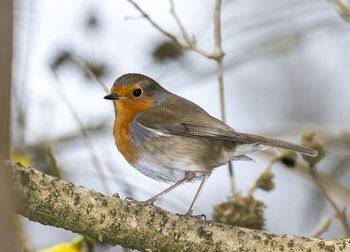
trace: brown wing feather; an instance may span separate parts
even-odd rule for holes
[[[160,105],[146,111],[137,117],[136,121],[145,127],[158,131],[162,133],[192,137],[202,137],[233,141],[237,143],[250,143],[250,141],[219,120],[211,116],[205,111],[197,105],[183,98],[170,94]]]
[[[300,145],[281,140],[268,138],[256,135],[249,134],[245,133],[240,133],[241,135],[247,139],[248,139],[253,142],[260,143],[264,145],[272,146],[281,148],[291,150],[312,156],[317,156],[318,154],[317,150]]]
[[[185,122],[181,124],[185,127],[186,131],[186,134],[193,135],[191,136],[206,137],[213,138],[222,140],[233,141],[236,143],[251,143],[251,142],[239,133],[233,130],[228,130],[224,128],[218,127],[215,125],[209,125],[205,124],[201,125],[199,123],[189,122]]]
[[[219,139],[233,142],[236,144],[244,144],[255,143],[287,149],[313,156],[317,156],[317,151],[307,147],[279,140],[262,137],[260,136],[237,132],[221,121],[211,116],[197,105],[185,99],[172,94],[171,94],[158,106],[156,106],[144,112],[139,116],[137,118],[137,122],[143,126],[150,129],[159,131],[159,133],[192,137],[199,137]]]

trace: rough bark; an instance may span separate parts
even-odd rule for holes
[[[44,174],[33,169],[9,162],[9,172],[18,200],[16,206],[17,212],[31,220],[44,224],[62,228],[111,244],[144,251],[350,251],[350,239],[329,240],[274,234],[225,225],[209,221],[204,221],[194,218],[189,218],[153,208],[145,207],[121,199],[117,197],[108,197],[96,192],[58,179]]]

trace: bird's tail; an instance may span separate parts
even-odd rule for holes
[[[281,148],[298,152],[311,156],[317,156],[318,152],[315,150],[311,148],[296,144],[285,141],[274,139],[263,137],[261,136],[244,133],[238,133],[242,136],[248,140],[249,142],[254,143]]]

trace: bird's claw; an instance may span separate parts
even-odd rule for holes
[[[130,198],[129,196],[125,198],[125,200],[133,202],[136,202],[136,200],[134,200],[131,196]]]
[[[186,213],[185,217],[186,216],[187,217],[191,217],[195,218],[199,220],[203,220],[206,221],[206,215],[203,214],[199,215],[193,215],[190,213]]]
[[[153,205],[153,202],[145,201],[140,201],[136,200],[131,197],[126,197],[125,200],[135,203],[139,204],[144,205],[150,206]]]
[[[126,197],[125,200],[138,204],[143,206],[147,206],[152,207],[158,209],[162,209],[154,205],[154,200],[139,201],[134,199],[131,197]]]

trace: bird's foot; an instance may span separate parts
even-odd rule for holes
[[[192,212],[188,212],[184,215],[187,217],[192,217],[197,219],[206,221],[206,215],[203,214],[199,215],[192,215]]]
[[[138,204],[143,206],[147,206],[158,209],[162,209],[154,205],[154,201],[156,201],[151,199],[144,201],[140,201],[136,200],[131,197],[126,197],[125,200]]]

